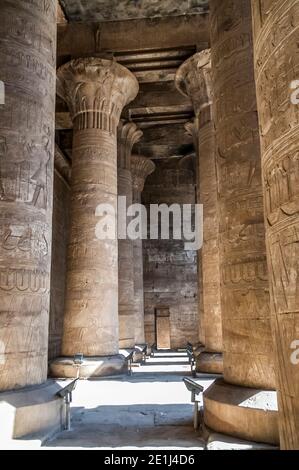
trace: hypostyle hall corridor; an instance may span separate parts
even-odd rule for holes
[[[148,358],[145,365],[136,366],[132,368],[132,375],[125,376],[108,380],[88,380],[79,382],[73,394],[71,431],[66,431],[59,434],[45,443],[43,448],[49,448],[138,449],[195,449],[200,450],[205,447],[205,443],[199,431],[195,432],[193,428],[193,406],[190,401],[190,394],[181,379],[185,376],[190,376],[190,367],[186,353],[180,352],[160,352],[155,353],[154,357]],[[196,380],[206,388],[213,382],[213,376],[206,376],[200,373]]]
[[[299,0],[0,0],[0,449],[192,449],[197,450],[250,449],[299,450]],[[218,453],[199,452],[200,457]]]
[[[192,376],[186,351],[157,351],[148,358],[145,364],[134,364],[131,375],[99,380],[81,380],[77,382],[71,407],[71,430],[56,433],[45,440],[40,440],[38,435],[32,436],[25,440],[20,439],[14,442],[12,447],[18,449],[63,450],[97,449],[106,450],[148,450],[152,449],[169,450],[260,450],[272,448],[272,446],[237,439],[205,429],[202,418],[202,394],[198,398],[200,409],[199,429],[194,430],[194,409],[190,399],[190,392],[185,388],[182,378]],[[219,375],[198,373],[191,379],[203,386],[205,391]],[[58,382],[63,388],[67,383],[62,380]]]

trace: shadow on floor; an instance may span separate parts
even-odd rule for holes
[[[167,373],[163,372],[150,372],[133,370],[132,375],[126,375],[114,377],[106,377],[100,378],[92,377],[87,380],[92,381],[110,381],[139,383],[142,382],[181,382],[185,376],[190,377],[192,373],[180,372],[171,372]],[[222,376],[221,375],[215,374],[205,374],[197,373],[196,378],[193,378],[193,380],[198,381],[212,381]]]
[[[99,448],[146,447],[155,447],[185,448],[194,447],[202,448],[204,444],[200,438],[199,433],[193,430],[193,406],[189,404],[140,404],[136,405],[105,405],[90,409],[75,406],[72,410],[72,431],[64,431],[44,444],[44,447],[77,447],[90,448],[95,447]]]

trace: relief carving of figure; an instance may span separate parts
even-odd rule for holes
[[[44,135],[43,135],[41,144],[31,140],[31,143],[27,145],[27,149],[29,153],[32,157],[36,156],[36,160],[40,161],[38,169],[34,172],[30,179],[35,186],[34,193],[31,200],[29,204],[36,206],[41,195],[42,197],[42,203],[41,207],[46,210],[47,206],[47,169],[51,156],[51,150],[50,131],[48,127]]]

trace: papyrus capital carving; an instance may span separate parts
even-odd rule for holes
[[[185,61],[179,68],[176,74],[175,81],[177,89],[184,95],[189,97],[192,101],[195,113],[197,116],[202,112],[204,108],[209,106],[212,100],[211,83],[211,60],[210,49],[206,49],[194,55]]]
[[[91,57],[76,59],[71,61],[59,68],[57,75],[57,94],[68,103],[72,119],[74,123],[74,128],[79,130],[86,129],[101,129],[115,135],[122,110],[124,106],[135,98],[138,92],[138,82],[134,75],[127,69],[115,61]]]
[[[139,192],[142,192],[146,178],[152,173],[153,173],[155,169],[155,164],[148,158],[143,156],[135,155],[131,155],[131,168],[133,183],[133,189]]]
[[[138,142],[142,138],[143,132],[138,128],[136,124],[132,122],[128,122],[120,121],[117,132],[118,138],[118,167],[124,169],[130,170],[131,164],[131,154],[134,144]]]

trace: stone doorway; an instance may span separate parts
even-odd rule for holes
[[[170,338],[170,314],[169,307],[160,307],[156,309],[156,341],[158,350],[165,349],[171,349]]]

